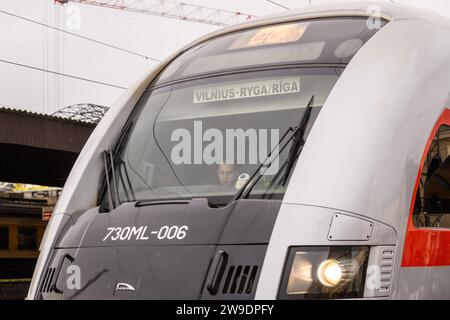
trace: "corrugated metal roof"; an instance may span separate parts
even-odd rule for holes
[[[38,118],[54,120],[58,121],[74,123],[79,124],[85,124],[92,127],[96,127],[94,123],[78,120],[69,119],[53,115],[51,115],[30,111],[28,110],[15,107],[7,106],[0,105],[0,113],[4,113],[19,114],[30,116]]]
[[[80,121],[61,118],[18,109],[0,107],[0,144],[10,144],[34,147],[38,148],[73,152],[79,153],[95,127],[95,124],[88,123]]]

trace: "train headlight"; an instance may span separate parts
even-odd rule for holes
[[[279,292],[279,299],[310,299],[355,298],[362,297],[364,292],[364,285],[369,253],[369,247],[363,246],[354,247],[344,246],[337,246],[335,247],[294,247],[290,248]]]
[[[333,259],[329,259],[324,261],[319,265],[317,273],[317,277],[321,284],[328,287],[333,287],[338,285],[342,279],[343,271],[338,261]]]

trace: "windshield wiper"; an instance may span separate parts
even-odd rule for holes
[[[103,197],[106,184],[106,190],[108,194],[108,198],[109,208],[103,208],[109,211],[113,210],[118,207],[121,203],[118,193],[118,187],[115,175],[115,165],[114,154],[119,154],[124,144],[132,126],[132,121],[129,121],[122,130],[115,147],[115,153],[111,149],[103,151],[103,157],[105,176],[106,183],[103,184],[101,197]],[[125,170],[125,172],[132,196],[134,197],[134,195],[129,178],[128,174]],[[126,188],[125,183],[123,183],[123,187],[126,193],[128,197],[128,191]],[[124,165],[123,162],[119,164],[119,170],[122,165]],[[111,169],[111,180],[109,173]]]
[[[307,125],[309,121],[315,97],[312,96],[307,106],[304,114],[299,124],[294,133],[291,137],[293,140],[286,162],[286,167],[281,185],[285,186],[290,175],[292,169],[297,158],[298,158],[305,143],[304,134],[305,134]]]
[[[246,198],[256,184],[259,180],[262,175],[261,173],[255,180],[255,178],[257,175],[271,157],[274,151],[282,142],[289,132],[294,131],[293,133],[282,147],[277,156],[279,156],[286,147],[294,138],[296,139],[291,147],[287,161],[290,161],[284,163],[281,169],[283,169],[287,163],[291,163],[288,168],[286,172],[288,172],[292,169],[293,163],[295,159],[295,154],[296,154],[304,142],[303,136],[306,130],[306,127],[309,120],[313,104],[315,99],[314,94],[310,99],[306,107],[305,112],[301,118],[298,125],[294,128],[290,126],[283,135],[277,144],[271,151],[267,157],[257,168],[252,175],[229,202],[231,203],[242,198]],[[289,174],[288,173],[284,176],[284,180],[287,180],[286,175],[288,178]],[[266,168],[266,170],[270,167],[270,163]],[[299,141],[303,141],[303,143],[299,143]],[[281,170],[277,171],[280,172]]]
[[[264,193],[262,197],[263,199],[271,187],[275,185],[281,173],[284,172],[283,176],[280,183],[281,186],[285,186],[289,177],[296,160],[299,156],[302,150],[305,143],[304,136],[306,129],[310,116],[314,99],[314,95],[308,104],[308,108],[305,112],[300,121],[295,133],[291,137],[291,139],[295,139],[290,149],[290,151],[286,160],[273,178],[270,184]],[[285,171],[285,166],[287,168]]]
[[[120,205],[120,200],[118,195],[116,179],[115,178],[115,172],[114,159],[111,150],[103,150],[103,158],[105,174],[106,185],[107,187],[109,207],[109,211],[113,210]],[[110,168],[112,175],[112,182],[109,175],[109,174]]]

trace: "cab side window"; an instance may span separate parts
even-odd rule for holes
[[[429,228],[450,228],[450,126],[441,125],[432,141],[430,148],[426,156],[421,172],[420,180],[415,199],[413,214],[413,220],[416,227]]]

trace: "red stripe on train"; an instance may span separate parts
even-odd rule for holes
[[[450,111],[446,108],[435,125],[429,138],[423,155],[421,160],[420,167],[417,177],[410,207],[409,218],[406,234],[402,262],[401,267],[443,266],[450,266],[450,229],[422,228],[417,228],[413,222],[413,210],[421,173],[427,154],[431,146],[433,139],[441,125],[450,125]]]

